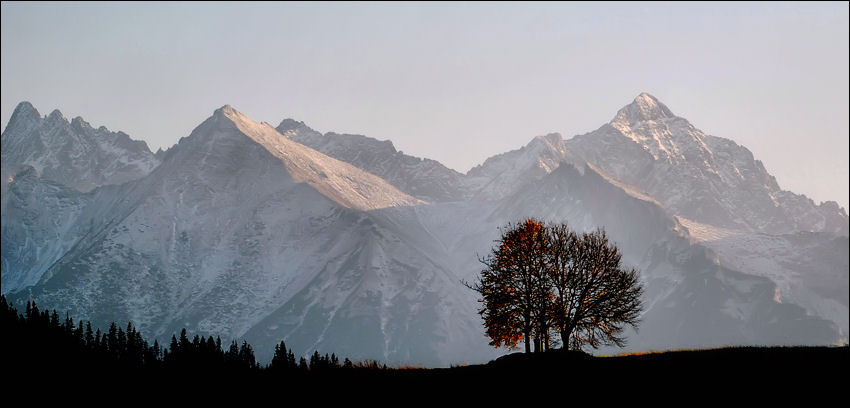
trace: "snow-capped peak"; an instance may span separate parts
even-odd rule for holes
[[[4,140],[11,135],[27,134],[31,128],[37,126],[41,120],[41,115],[35,107],[30,102],[24,101],[17,105],[8,122],[6,130],[3,133]],[[4,162],[6,159],[4,156]]]
[[[703,135],[684,119],[676,116],[662,103],[653,96],[647,93],[642,93],[635,98],[633,102],[619,110],[617,114],[610,124],[623,135],[632,140],[652,155],[654,159],[675,162],[686,160],[684,156],[686,150],[695,150],[711,155],[702,139]],[[703,158],[698,159],[702,162]]]
[[[653,96],[645,92],[638,95],[632,103],[619,110],[612,122],[633,124],[644,121],[657,121],[662,119],[676,117],[670,109]]]
[[[37,109],[28,101],[21,101],[17,106],[12,114],[12,118],[18,117],[18,119],[25,117],[37,119],[41,119],[41,116]],[[12,119],[9,120],[12,122]]]
[[[67,122],[67,120],[59,109],[54,109],[46,118],[50,121],[62,121]]]
[[[79,116],[69,122],[57,108],[43,119],[30,102],[20,102],[2,134],[3,169],[13,174],[24,165],[32,166],[46,179],[85,192],[102,185],[117,184],[143,177],[159,164],[144,142],[131,140],[129,136],[121,132],[111,132],[103,126],[95,129]]]
[[[379,177],[351,165],[328,156],[302,144],[296,142],[283,135],[267,123],[258,123],[246,116],[229,105],[225,105],[214,112],[213,116],[196,129],[190,137],[215,143],[217,138],[225,138],[229,139],[243,135],[261,146],[284,165],[287,171],[296,182],[308,184],[330,199],[346,207],[362,210],[370,210],[394,206],[423,204],[424,202],[406,194]],[[231,150],[233,144],[227,142],[226,147]]]

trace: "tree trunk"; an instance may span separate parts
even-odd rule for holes
[[[525,353],[530,353],[531,351],[531,347],[530,340],[531,342],[530,335],[530,330],[526,330],[524,331],[525,349]]]
[[[569,350],[569,334],[566,330],[562,330],[560,331],[562,342],[562,348],[565,350]]]

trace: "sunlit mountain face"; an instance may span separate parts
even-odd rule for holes
[[[490,348],[477,309],[477,294],[462,284],[474,280],[481,268],[478,256],[488,253],[502,225],[527,217],[565,223],[583,232],[602,227],[623,252],[625,264],[638,268],[645,286],[644,311],[638,333],[629,333],[627,351],[751,344],[833,344],[848,340],[848,217],[833,201],[817,205],[805,196],[782,190],[750,151],[728,139],[707,135],[645,92],[595,131],[567,139],[556,133],[532,138],[526,146],[490,158],[463,175],[435,161],[405,155],[390,143],[359,135],[320,133],[290,118],[276,127],[256,122],[229,106],[222,107],[165,153],[153,155],[144,143],[104,128],[94,129],[79,117],[68,122],[57,110],[44,118],[26,101],[18,106],[2,136],[2,291],[17,305],[30,299],[100,325],[130,321],[148,336],[165,340],[184,327],[195,333],[249,341],[264,362],[281,339],[298,354],[329,353],[396,364],[438,366],[485,361],[507,351]]]

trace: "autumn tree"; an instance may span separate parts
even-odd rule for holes
[[[549,290],[546,284],[546,274],[545,251],[547,247],[544,223],[532,219],[528,219],[516,224],[508,224],[502,231],[501,237],[497,240],[498,246],[492,249],[491,253],[480,261],[486,266],[482,271],[478,281],[468,286],[480,294],[482,305],[478,312],[484,320],[487,333],[494,347],[505,346],[513,349],[522,339],[525,343],[525,352],[531,352],[531,340],[536,335],[536,350],[539,350],[545,336],[540,332],[542,327],[546,327],[549,316],[544,307],[548,304]]]
[[[595,348],[602,344],[624,346],[623,330],[628,325],[636,328],[642,308],[640,298],[643,292],[637,270],[623,268],[619,249],[609,242],[603,230],[580,234],[573,232],[564,224],[547,225],[532,218],[519,223],[506,225],[490,254],[480,261],[485,265],[476,283],[466,285],[479,293],[481,305],[480,310],[491,346],[515,348],[520,341],[525,341],[525,352],[531,352],[532,341],[536,352],[550,348],[550,331],[557,331],[565,348],[581,348],[584,344]]]

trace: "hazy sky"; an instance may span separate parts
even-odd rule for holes
[[[4,129],[16,104],[28,99],[44,115],[57,108],[69,119],[80,115],[93,125],[123,131],[155,148],[172,146],[219,107],[227,103],[256,120],[276,125],[287,116],[304,121],[316,130],[355,133],[390,140],[407,154],[435,159],[463,173],[492,155],[521,147],[537,135],[558,131],[567,138],[597,129],[644,90],[708,134],[729,138],[749,148],[785,189],[848,206],[848,112],[850,108],[848,90],[848,3],[411,3],[20,3],[3,1],[0,118]]]

